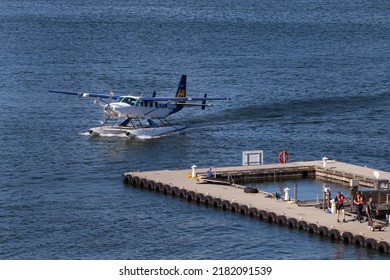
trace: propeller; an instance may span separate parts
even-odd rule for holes
[[[110,106],[111,101],[112,103],[113,98],[115,95],[111,90],[109,94],[111,96],[106,100],[103,99],[98,97],[98,98],[95,99],[93,103],[98,106],[102,108],[103,108],[104,114],[102,119],[100,122],[102,125],[106,123],[108,119],[113,119],[117,118],[119,114]]]
[[[115,95],[111,90],[109,94],[110,97],[106,100],[105,100],[102,98],[98,97],[94,100],[94,104],[99,106],[102,107],[106,106],[106,105],[111,103],[113,98]]]

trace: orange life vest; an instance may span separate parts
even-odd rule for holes
[[[359,196],[358,194],[355,202],[357,205],[362,205],[364,202],[364,197],[363,196],[359,194]]]
[[[345,199],[343,195],[339,195],[341,196],[337,196],[337,200],[338,204],[343,204],[344,200]]]

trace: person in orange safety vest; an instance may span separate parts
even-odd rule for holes
[[[344,202],[345,198],[343,194],[340,193],[342,192],[338,192],[334,200],[336,204],[336,210],[337,218],[337,222],[341,222],[339,220],[340,211],[342,212],[343,218],[343,222],[345,222],[346,224],[345,215]]]

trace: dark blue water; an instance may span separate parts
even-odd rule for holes
[[[331,182],[316,178],[306,178],[300,179],[277,180],[276,181],[270,180],[255,182],[243,182],[242,184],[248,187],[256,188],[261,191],[267,193],[274,194],[278,193],[284,199],[287,191],[290,199],[292,199],[309,202],[318,201],[323,199],[325,189],[329,189],[331,198],[335,198],[334,197],[338,191],[345,195],[346,198],[350,198],[350,189],[349,184],[337,182]],[[295,191],[297,196],[295,198]]]
[[[264,149],[266,163],[275,163],[280,150],[288,149],[292,161],[317,160],[325,157],[389,171],[390,162],[389,136],[390,69],[390,1],[315,1],[303,0],[269,1],[203,1],[144,0],[140,1],[79,0],[75,1],[4,1],[0,1],[0,233],[0,259],[385,259],[389,257],[364,249],[337,243],[298,231],[257,221],[246,217],[191,204],[174,198],[127,187],[122,184],[121,175],[126,171],[180,168],[240,165],[242,150]],[[231,102],[220,102],[207,111],[191,108],[171,117],[171,121],[189,126],[183,133],[155,139],[91,138],[80,134],[99,124],[103,112],[89,100],[47,93],[49,89],[144,94],[173,95],[181,74],[188,74],[188,94],[194,96],[224,96],[233,98]]]

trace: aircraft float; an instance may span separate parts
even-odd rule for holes
[[[94,103],[99,105],[103,108],[104,114],[104,119],[99,127],[94,127],[89,129],[89,134],[93,136],[104,136],[153,137],[181,130],[186,127],[182,125],[172,125],[166,119],[168,116],[178,112],[187,106],[199,106],[203,110],[207,107],[214,106],[210,103],[206,101],[227,100],[231,99],[224,97],[208,98],[206,93],[203,97],[186,97],[186,75],[182,75],[175,95],[174,97],[156,97],[156,91],[150,97],[127,95],[104,94],[83,92],[77,92],[50,90],[48,92],[73,95],[85,98],[95,98]],[[155,122],[158,121],[159,125]]]

